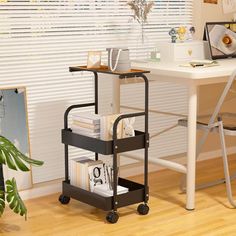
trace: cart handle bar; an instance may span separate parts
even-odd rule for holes
[[[67,129],[68,129],[68,116],[71,110],[73,109],[80,108],[84,107],[95,106],[95,103],[85,103],[87,104],[83,104],[73,105],[67,108],[64,114],[64,128]]]
[[[128,118],[141,116],[145,116],[147,114],[144,112],[140,112],[138,113],[133,113],[127,114],[123,114],[118,117],[117,118],[114,123],[113,128],[113,140],[116,140],[117,138],[117,129],[119,122],[123,119]]]

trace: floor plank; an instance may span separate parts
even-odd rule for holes
[[[30,235],[39,236],[101,236],[105,235],[142,236],[150,235],[167,236],[202,236],[200,235],[219,236],[236,235],[236,209],[232,209],[226,198],[225,188],[224,184],[206,189],[197,191],[196,196],[196,211],[187,211],[184,209],[185,203],[185,194],[181,193],[178,186],[181,175],[172,171],[166,170],[149,174],[150,186],[150,202],[149,200],[150,213],[146,216],[139,216],[136,211],[137,204],[119,209],[119,213],[120,217],[118,223],[113,225],[106,223],[105,219],[106,213],[88,205],[72,200],[69,205],[61,205],[58,201],[58,194],[48,196],[26,201],[28,212],[28,220],[24,222],[24,218],[14,214],[8,208],[0,220],[0,235],[9,236],[26,236]],[[197,182],[199,183],[223,176],[222,167],[222,161],[219,157],[218,159],[205,161],[198,164],[197,173]],[[236,170],[235,155],[230,157],[231,169]],[[136,181],[142,182],[142,175],[130,178]],[[233,187],[236,192],[236,179],[233,183]]]

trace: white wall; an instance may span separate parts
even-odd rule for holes
[[[206,22],[225,21],[232,20],[233,18],[233,14],[224,14],[223,11],[222,4],[222,0],[218,0],[218,4],[215,4],[203,3],[203,0],[194,0],[194,17],[193,22],[194,20],[194,25],[196,28],[196,36],[198,39],[202,39],[203,36],[204,26]]]

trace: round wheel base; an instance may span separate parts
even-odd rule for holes
[[[106,217],[107,222],[112,223],[113,224],[117,222],[119,218],[119,215],[115,212],[109,212]]]
[[[59,202],[64,205],[68,204],[70,201],[70,197],[68,197],[64,195],[60,195],[59,198]]]
[[[147,204],[140,204],[137,209],[138,213],[141,215],[147,215],[149,212],[149,208]]]

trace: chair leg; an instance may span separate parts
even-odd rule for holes
[[[229,171],[228,160],[226,149],[225,140],[224,134],[223,125],[222,121],[219,121],[219,130],[220,138],[222,149],[223,164],[224,168],[225,181],[226,185],[227,196],[229,201],[232,206],[236,208],[236,204],[233,198],[232,194],[231,179]]]
[[[196,190],[204,189],[205,188],[212,187],[219,184],[226,183],[226,178],[222,178],[217,180],[201,184],[196,186]],[[208,136],[209,132],[209,130],[206,130],[197,147],[196,156],[196,162],[198,158],[202,148]],[[223,134],[224,135],[219,138],[223,137],[223,138],[222,142],[221,140],[222,152],[224,152],[226,156],[226,162],[227,160],[226,147],[225,143],[224,134],[224,132],[220,132],[220,128],[219,125],[221,121],[218,123],[219,133],[221,135]],[[180,189],[182,193],[186,192],[186,175],[184,175],[181,177],[180,184]],[[228,189],[227,187],[227,195],[230,196],[231,196],[231,200],[228,201],[233,202],[231,186],[231,184]],[[229,176],[230,180],[228,182],[230,185],[230,181],[236,179],[236,173],[232,174],[234,175]],[[233,204],[231,203],[234,207],[234,202]],[[225,156],[223,155],[222,155],[223,157]],[[229,175],[229,170],[228,173]],[[227,173],[226,171],[225,173]],[[227,166],[227,163],[226,164]]]

